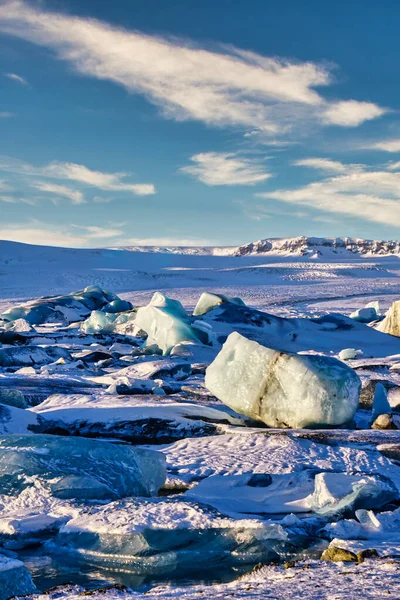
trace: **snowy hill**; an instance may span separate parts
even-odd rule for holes
[[[307,237],[303,236],[292,238],[271,238],[249,243],[238,247],[233,253],[235,256],[243,256],[253,254],[265,254],[305,256],[311,258],[335,256],[335,255],[345,257],[363,256],[370,257],[377,256],[400,255],[400,241],[369,240],[345,237],[341,238],[329,238]]]

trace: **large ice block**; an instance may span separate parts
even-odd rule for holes
[[[358,406],[361,382],[357,374],[348,366],[334,358],[316,355],[299,355],[280,352],[260,345],[234,332],[228,338],[221,351],[211,365],[207,368],[205,382],[209,391],[234,410],[251,418],[262,421],[271,427],[309,428],[342,425],[353,418]]]
[[[52,495],[61,498],[75,498],[83,500],[96,499],[114,499],[130,496],[153,496],[164,483],[166,474],[164,454],[156,451],[135,448],[130,446],[116,446],[82,438],[34,434],[32,435],[12,435],[0,437],[0,494],[17,495],[28,486],[34,486],[37,479],[47,485]]]

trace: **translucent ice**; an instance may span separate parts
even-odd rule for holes
[[[138,330],[142,330],[148,335],[146,345],[155,344],[161,349],[164,355],[169,354],[172,348],[177,344],[184,341],[195,342],[199,343],[199,335],[196,331],[190,324],[188,315],[182,306],[178,301],[168,298],[157,291],[148,305],[144,307],[139,308],[136,315],[135,324]]]
[[[231,303],[244,305],[244,302],[239,298],[231,298],[226,296],[222,294],[215,294],[208,292],[203,292],[200,297],[193,312],[193,316],[199,316],[204,314],[223,303]]]
[[[34,593],[38,591],[36,587],[33,583],[30,574],[22,562],[18,560],[9,558],[5,556],[0,555],[0,600],[7,600],[12,597],[19,595],[24,595]]]
[[[372,306],[366,307],[357,310],[349,315],[353,319],[363,323],[368,323],[378,320],[379,316],[376,311],[376,308]]]
[[[392,409],[388,401],[386,388],[384,387],[382,383],[378,382],[375,388],[372,409],[372,420],[373,422],[379,415],[392,414]]]
[[[165,481],[165,458],[161,453],[150,450],[137,449],[129,446],[114,446],[93,440],[36,434],[37,435],[12,435],[0,437],[0,494],[17,495],[27,487],[34,486],[37,479],[46,484],[53,496],[62,498],[97,499],[114,499],[129,496],[150,496],[155,494]]]
[[[103,332],[113,332],[114,323],[117,318],[115,314],[102,312],[103,311],[96,310],[91,313],[90,317],[83,322],[80,326],[81,331],[87,334],[91,334]]]
[[[234,332],[229,336],[220,353],[207,369],[205,383],[210,392],[234,410],[251,418],[261,420],[271,427],[290,427],[294,428],[336,426],[346,423],[353,418],[358,406],[361,382],[358,376],[351,368],[334,358],[315,355],[300,355],[283,353],[260,345]]]
[[[78,555],[83,562],[112,569],[143,574],[165,574],[190,572],[207,568],[215,561],[219,568],[229,565],[252,564],[261,560],[266,561],[278,558],[279,553],[292,550],[302,535],[292,533],[280,524],[252,519],[228,519],[215,510],[181,498],[156,498],[149,500],[128,500],[110,504],[99,510],[88,512],[69,521],[61,530],[55,541],[63,553],[69,550]]]

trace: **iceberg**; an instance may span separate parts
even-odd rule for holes
[[[342,425],[352,420],[358,407],[361,382],[357,374],[348,366],[334,358],[316,355],[304,355],[288,354],[265,347],[234,332],[228,338],[219,354],[206,371],[205,383],[208,390],[228,406],[239,413],[264,422],[270,427],[310,428]]]
[[[8,600],[12,597],[23,595],[32,594],[38,592],[27,569],[21,561],[4,556],[0,554],[0,600]]]
[[[179,301],[168,298],[159,292],[156,292],[148,305],[144,307],[139,308],[136,314],[135,323],[138,330],[144,331],[147,335],[146,345],[152,345],[154,344],[160,348],[164,355],[168,355],[173,347],[182,342],[192,342],[199,343],[201,334],[200,330],[195,330],[190,324],[188,315]]]
[[[91,313],[90,317],[83,322],[80,326],[80,330],[85,334],[89,334],[113,332],[114,327],[114,323],[117,317],[115,314],[107,313],[97,310]]]
[[[376,310],[375,306],[367,306],[357,310],[350,314],[350,318],[358,321],[362,323],[370,323],[379,319],[379,315]]]
[[[164,483],[166,475],[164,455],[156,451],[135,448],[128,446],[114,446],[89,439],[33,434],[31,435],[12,435],[0,437],[0,493],[15,497],[28,487],[34,487],[38,481],[47,486],[51,494],[55,497],[65,499],[93,500],[114,499],[130,496],[153,496]]]
[[[26,409],[28,405],[23,394],[19,390],[13,389],[4,389],[0,388],[0,404],[5,405],[11,406],[22,409]]]
[[[133,306],[129,301],[123,300],[119,298],[116,298],[116,299],[112,301],[103,307],[101,310],[106,313],[119,313],[128,311],[132,310]]]
[[[244,302],[240,298],[232,297],[228,297],[222,294],[216,294],[208,292],[203,292],[200,297],[193,312],[193,316],[200,316],[205,314],[211,310],[224,303],[231,303],[240,305],[245,306]]]

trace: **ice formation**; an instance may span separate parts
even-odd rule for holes
[[[400,300],[392,303],[391,307],[383,320],[378,324],[377,329],[382,332],[393,336],[400,337]]]
[[[216,294],[208,292],[203,292],[200,297],[193,312],[193,316],[199,316],[204,314],[223,303],[232,303],[242,305],[245,303],[239,298],[234,298],[228,297],[222,294]]]
[[[199,334],[190,324],[188,315],[179,301],[171,299],[158,292],[156,292],[148,305],[138,309],[135,320],[135,324],[138,329],[144,331],[147,335],[146,345],[155,344],[161,349],[164,355],[168,355],[173,347],[182,342],[199,342]]]
[[[47,485],[52,495],[59,498],[75,498],[83,500],[98,499],[114,499],[129,496],[150,496],[155,494],[165,481],[165,459],[161,453],[150,450],[137,449],[127,446],[113,446],[92,440],[54,436],[36,435],[12,435],[0,437],[0,494],[17,495],[27,487],[34,486],[37,479]]]
[[[392,414],[392,409],[389,403],[386,390],[382,383],[378,382],[375,389],[372,407],[372,420],[373,422],[379,415]]]
[[[294,428],[336,426],[349,422],[354,416],[358,406],[361,382],[357,374],[346,365],[333,358],[315,355],[302,355],[286,354],[263,346],[245,338],[237,333],[231,333],[219,354],[207,369],[205,382],[208,389],[223,402],[238,412],[251,418],[260,420],[272,427],[290,427]]]
[[[4,556],[0,554],[0,600],[8,600],[12,597],[19,595],[23,595],[32,594],[38,591],[35,585],[33,584],[31,576],[25,566],[21,561]]]

